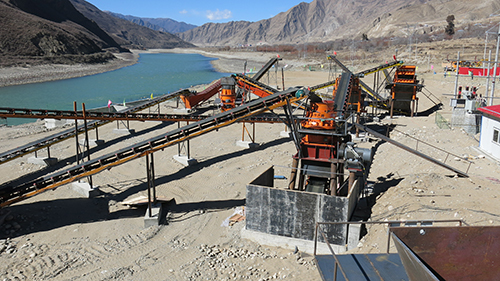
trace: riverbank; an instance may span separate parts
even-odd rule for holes
[[[122,53],[114,54],[117,58],[110,62],[102,64],[77,64],[73,65],[53,64],[31,66],[19,67],[4,67],[0,68],[0,87],[26,84],[44,82],[67,79],[92,75],[111,71],[137,63],[139,57],[140,51],[134,50],[130,53]]]
[[[247,64],[247,68],[257,68],[269,60],[271,55],[260,53],[238,53],[233,55],[229,54],[210,52],[204,51],[200,49],[154,49],[150,50],[133,50],[129,53],[120,53],[114,54],[117,58],[109,63],[99,64],[77,64],[73,65],[53,64],[19,67],[0,67],[0,87],[61,80],[86,76],[102,73],[115,70],[132,65],[138,62],[139,55],[142,53],[169,53],[200,54],[207,57],[216,58],[211,63],[216,71],[223,73],[227,73],[242,72],[246,60]]]

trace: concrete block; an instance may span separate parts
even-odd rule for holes
[[[104,140],[96,139],[90,139],[89,141],[89,145],[92,146],[97,146],[102,145],[106,142]],[[79,141],[80,145],[81,145],[85,146],[86,144],[86,139],[80,139]]]
[[[256,243],[263,245],[275,247],[279,247],[293,251],[297,247],[300,252],[304,252],[312,255],[314,252],[314,241],[299,239],[295,238],[269,234],[256,231],[249,230],[243,227],[241,231],[241,237]],[[322,255],[331,254],[331,253],[326,243],[318,242],[316,252],[317,254]],[[346,251],[346,247],[341,245],[337,245],[331,244],[332,248],[336,254],[344,253]]]
[[[163,204],[159,203],[151,205],[151,216],[149,216],[149,210],[150,209],[146,208],[146,212],[144,218],[144,227],[147,228],[151,226],[158,226],[160,223],[162,212]]]
[[[73,120],[60,120],[52,119],[48,118],[50,119],[44,119],[45,123],[45,127],[49,129],[57,128],[58,127],[62,127],[66,125],[70,121],[74,124],[74,121]]]
[[[101,194],[99,187],[92,187],[89,183],[83,182],[75,182],[71,184],[71,189],[82,195],[83,197],[88,198],[93,198]]]
[[[113,105],[114,109],[118,112],[121,112],[126,110],[130,107],[125,106],[115,105]]]
[[[240,140],[236,142],[236,145],[240,147],[247,148],[256,148],[260,145],[258,144],[253,142],[247,141],[242,141]]]
[[[348,233],[347,250],[351,250],[356,248],[358,246],[360,238],[361,232],[361,224],[350,224],[348,227]]]
[[[38,165],[44,166],[48,166],[55,165],[58,161],[58,159],[53,157],[32,157],[28,158],[28,163]]]
[[[270,175],[265,174],[260,180],[256,180],[247,186],[246,197],[246,217],[245,224],[247,229],[267,234],[289,237],[304,240],[314,241],[315,233],[315,226],[316,222],[337,222],[348,221],[350,208],[356,204],[351,202],[357,202],[357,192],[350,197],[332,196],[324,194],[284,189],[272,188],[253,184],[263,181]],[[326,236],[328,241],[332,244],[345,246],[347,239],[347,225],[341,224],[336,225],[323,225],[322,229]],[[325,242],[322,236],[317,241]]]
[[[173,156],[174,160],[175,160],[185,166],[190,166],[195,165],[197,164],[197,160],[193,158],[189,158],[185,155],[175,155]]]
[[[133,134],[135,133],[135,129],[128,129],[125,128],[121,129],[115,129],[112,131],[116,134]]]
[[[281,137],[289,138],[291,137],[290,132],[291,131],[281,131],[280,134]]]
[[[186,109],[188,108],[181,109],[177,108],[179,109],[174,109],[174,113],[177,114],[190,114],[192,111],[192,109]]]

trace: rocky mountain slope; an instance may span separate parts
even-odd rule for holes
[[[112,55],[102,53],[103,49],[113,48],[117,50],[123,50],[119,44],[115,41],[94,22],[88,19],[78,12],[68,0],[0,0],[0,43],[0,53],[2,65],[16,64],[16,58],[22,57],[25,63],[34,63],[42,61],[51,62],[68,62],[72,61],[85,62],[99,62],[111,59]]]
[[[130,15],[125,15],[108,11],[103,11],[115,17],[127,20],[139,25],[147,27],[154,30],[172,33],[174,34],[184,32],[197,27],[196,25],[188,24],[184,22],[179,22],[172,19],[166,18],[146,18],[138,17]]]
[[[500,11],[500,0],[471,1],[467,0],[414,0],[408,1],[402,0],[376,1],[364,0],[353,1],[345,0],[334,1],[324,0],[315,0],[309,4],[304,2],[272,18],[254,22],[232,22],[220,24],[209,23],[185,32],[178,34],[180,38],[201,46],[232,46],[252,44],[293,44],[311,42],[325,42],[340,39],[359,41],[364,33],[369,38],[375,38],[396,36],[401,37],[418,34],[442,34],[446,25],[446,19],[448,15],[454,15],[456,30],[466,30],[473,28],[475,24],[486,24],[491,20],[490,15]]]
[[[129,48],[143,49],[154,48],[175,48],[194,47],[194,45],[186,42],[174,35],[166,32],[156,31],[143,26],[138,25],[123,19],[117,18],[102,11],[93,5],[83,0],[70,0],[77,10],[78,10],[86,17],[94,21],[104,30],[117,42],[122,46]]]

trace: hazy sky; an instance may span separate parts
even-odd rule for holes
[[[163,18],[170,18],[174,20],[200,26],[208,22],[220,23],[224,22],[245,20],[254,22],[272,17],[281,12],[285,12],[294,6],[302,2],[312,2],[312,0],[264,0],[242,1],[206,0],[144,0],[140,1],[134,0],[86,0],[101,10],[114,12],[126,15],[131,15],[140,17]]]

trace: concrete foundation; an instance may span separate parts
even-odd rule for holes
[[[350,224],[348,227],[348,233],[347,246],[347,250],[351,250],[357,248],[358,245],[360,240],[361,234],[361,229],[362,225],[358,224]]]
[[[39,165],[44,166],[48,166],[55,165],[58,161],[58,159],[53,157],[30,157],[27,162],[31,164]]]
[[[236,142],[236,145],[240,147],[247,148],[256,148],[260,145],[258,144],[253,142],[247,141],[242,141],[240,140]]]
[[[68,124],[69,121],[73,123],[71,124],[74,124],[74,121],[72,120],[64,120],[48,119],[44,119],[45,123],[45,127],[49,129],[51,129],[64,126],[67,124]]]
[[[185,166],[190,166],[195,165],[198,163],[196,159],[192,158],[189,158],[185,155],[175,155],[173,156],[174,160],[175,160]]]
[[[480,128],[480,120],[481,114],[468,113],[465,109],[455,108],[452,113],[451,124],[452,128],[462,128],[467,134],[474,135],[478,133]]]
[[[71,184],[71,189],[86,198],[93,198],[101,194],[99,187],[92,187],[89,183],[85,182],[75,182]]]
[[[106,142],[104,140],[96,139],[90,139],[89,142],[89,146],[97,146],[102,145]],[[86,143],[86,139],[80,139],[79,141],[80,145],[84,145],[85,147]]]
[[[144,227],[147,228],[151,226],[158,226],[160,223],[161,218],[162,214],[163,204],[159,203],[152,205],[151,210],[151,216],[149,216],[149,210],[150,209],[146,208],[146,213],[144,217]]]
[[[135,133],[135,129],[128,129],[125,128],[121,129],[115,129],[112,131],[116,134],[133,134]]]
[[[275,247],[279,247],[293,251],[297,247],[300,252],[304,252],[312,255],[314,252],[314,241],[293,238],[289,237],[285,237],[277,235],[273,235],[256,231],[249,230],[244,227],[241,232],[241,237],[259,244],[264,245]],[[326,243],[317,242],[317,246],[316,253],[322,255],[332,254],[331,253]],[[346,251],[346,247],[339,245],[331,245],[333,250],[337,254],[342,253]]]
[[[130,107],[125,106],[115,105],[113,105],[113,107],[116,111],[117,112],[121,112],[126,110]]]
[[[320,193],[274,188],[274,171],[272,167],[248,184],[246,190],[246,229],[252,231],[270,235],[275,235],[285,239],[291,238],[301,240],[314,241],[316,222],[348,222],[352,216],[358,200],[362,181],[355,180],[348,196],[332,196]],[[329,243],[344,247],[348,244],[355,249],[359,241],[360,230],[355,225],[351,228],[346,224],[322,224],[321,228]],[[322,236],[318,236],[318,242],[327,243]]]
[[[291,136],[289,131],[281,131],[280,134],[281,137],[290,138]]]

